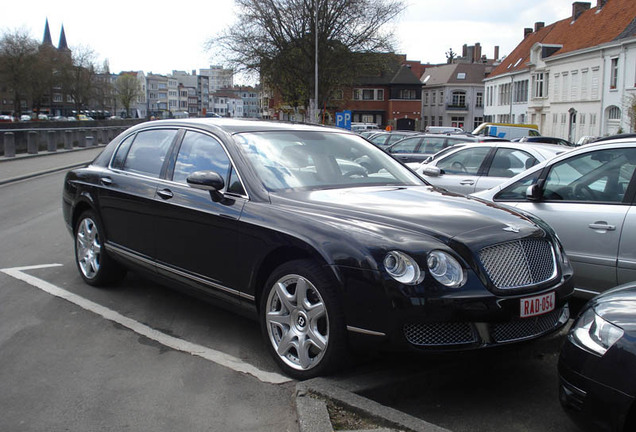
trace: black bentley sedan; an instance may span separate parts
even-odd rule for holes
[[[340,129],[284,123],[210,118],[156,121],[136,125],[115,138],[89,166],[69,171],[63,189],[63,215],[75,241],[75,257],[81,277],[90,285],[116,283],[129,268],[157,277],[169,284],[198,293],[259,318],[268,348],[279,366],[290,376],[302,379],[334,371],[346,357],[347,348],[354,343],[415,350],[473,349],[535,338],[558,329],[569,319],[567,301],[573,290],[571,267],[556,236],[546,224],[532,216],[430,186],[396,160],[361,137]]]

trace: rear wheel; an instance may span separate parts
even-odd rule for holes
[[[74,232],[75,242],[75,260],[79,271],[84,281],[91,285],[100,286],[116,282],[122,279],[125,274],[125,270],[116,262],[110,258],[104,248],[103,241],[103,231],[97,217],[93,211],[86,211],[80,215]]]
[[[268,348],[273,357],[286,374],[297,379],[306,379],[327,373],[336,369],[344,359],[346,350],[346,334],[343,316],[331,280],[323,269],[311,260],[299,260],[284,264],[275,270],[268,280],[261,300],[260,315],[261,324]]]

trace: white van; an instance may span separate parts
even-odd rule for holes
[[[517,124],[495,123],[481,123],[471,134],[476,135],[491,136],[511,140],[528,136],[539,136],[541,135],[538,130],[538,126],[533,124]]]
[[[355,122],[351,122],[351,131],[358,133],[361,132],[369,130],[379,130],[379,128],[377,124],[371,123]]]

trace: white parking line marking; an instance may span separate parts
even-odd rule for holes
[[[280,374],[264,371],[246,363],[237,358],[219,351],[180,339],[166,334],[156,330],[91,301],[63,289],[43,280],[28,274],[24,272],[30,270],[62,266],[62,264],[49,264],[45,265],[0,269],[4,273],[12,277],[25,282],[50,294],[68,301],[84,309],[101,316],[106,319],[117,323],[135,332],[170,348],[197,356],[239,372],[251,375],[264,383],[279,384],[288,382],[292,379]]]

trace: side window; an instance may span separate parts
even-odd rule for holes
[[[177,129],[159,129],[139,132],[135,137],[124,161],[123,170],[158,178],[168,151],[177,133]]]
[[[436,153],[444,148],[444,138],[432,137],[434,138],[423,138],[422,146],[424,149],[423,153],[432,154]]]
[[[477,147],[460,150],[444,158],[438,162],[437,166],[447,174],[460,174],[477,175],[480,167],[490,150],[490,148],[484,147]]]
[[[495,177],[512,177],[535,165],[539,161],[527,152],[521,150],[505,148],[499,148],[496,152],[487,175]]]
[[[125,159],[129,151],[131,145],[133,141],[134,135],[131,135],[123,140],[119,146],[113,159],[111,166],[115,169],[123,169]]]
[[[537,171],[515,182],[502,190],[494,196],[494,201],[525,201],[528,187],[536,183],[540,174],[541,174],[542,170],[537,170]]]
[[[247,195],[241,183],[234,167],[232,167],[231,170],[227,190],[227,192],[236,194],[241,195]]]
[[[391,147],[390,153],[414,153],[417,146],[421,140],[420,138],[412,138],[410,139],[406,139],[397,143]]]
[[[177,158],[172,181],[186,183],[186,178],[191,174],[197,171],[216,171],[227,183],[231,166],[230,160],[222,146],[218,141],[211,136],[196,132],[187,131],[181,144]]]
[[[622,202],[627,188],[636,168],[636,149],[611,149],[595,151],[571,157],[554,165],[547,176],[543,191],[544,201],[560,201],[611,202],[615,203]]]

